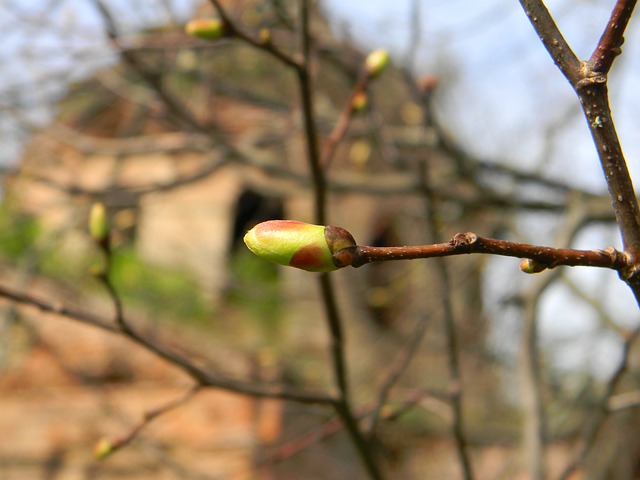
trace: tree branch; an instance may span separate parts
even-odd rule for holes
[[[607,75],[615,59],[621,52],[621,47],[624,41],[624,32],[634,10],[637,0],[618,0],[613,10],[608,23],[600,39],[596,48],[588,62],[588,68],[592,71]]]
[[[225,378],[204,370],[197,366],[188,359],[179,354],[145,339],[140,333],[134,332],[134,336],[121,330],[110,321],[85,311],[42,299],[26,293],[16,291],[4,285],[0,285],[0,297],[15,303],[36,308],[41,311],[50,313],[127,338],[132,341],[182,370],[204,388],[218,388],[239,394],[265,398],[275,398],[309,404],[317,404],[334,405],[336,401],[334,397],[325,394],[309,392],[275,385],[261,385],[254,382]]]
[[[629,362],[633,349],[633,345],[640,335],[640,325],[632,330],[627,332],[623,337],[624,341],[621,358],[614,372],[606,384],[604,392],[598,401],[593,412],[589,417],[590,420],[581,439],[580,444],[571,462],[567,465],[558,478],[561,480],[568,480],[573,477],[573,474],[584,461],[594,445],[598,435],[611,411],[615,411],[611,404],[615,405],[611,398],[629,366]]]
[[[265,41],[259,40],[243,30],[237,23],[233,21],[222,5],[218,0],[208,0],[215,10],[223,23],[229,35],[236,37],[248,44],[260,50],[267,52],[279,60],[284,64],[290,67],[297,69],[301,67],[300,63],[294,58],[273,45],[269,40]]]
[[[606,82],[605,77],[597,77],[582,82],[577,91],[581,103],[597,150],[622,238],[625,251],[629,253],[634,261],[640,260],[640,219],[638,203],[632,181],[616,131],[609,104]],[[636,271],[635,267],[624,274],[624,279],[629,281]]]
[[[568,44],[542,0],[520,0],[521,5],[543,44],[552,58],[554,62],[569,81],[573,85],[582,79],[581,68],[581,62]]]
[[[339,267],[352,266],[356,268],[368,263],[395,260],[408,260],[452,256],[466,254],[487,254],[531,259],[540,270],[549,269],[559,266],[587,266],[613,269],[618,271],[628,268],[630,260],[626,254],[611,247],[604,250],[581,250],[566,248],[559,248],[540,246],[485,237],[481,237],[471,232],[457,234],[447,243],[415,246],[382,247],[360,246],[350,247],[340,250],[334,254],[334,260]]]
[[[633,185],[616,131],[609,104],[606,75],[619,51],[625,28],[636,4],[636,0],[618,0],[614,8],[607,26],[589,62],[580,62],[567,44],[542,0],[521,0],[521,4],[540,38],[561,71],[567,78],[578,95],[597,150],[621,234],[625,251],[629,254],[631,261],[627,269],[621,272],[621,276],[631,288],[639,305],[640,303],[640,275],[636,275],[640,267],[640,210]]]
[[[319,277],[319,282],[331,340],[331,355],[335,377],[340,396],[334,404],[337,413],[341,418],[366,471],[372,480],[382,480],[383,476],[361,431],[350,404],[346,362],[344,351],[344,336],[342,322],[337,306],[332,280],[329,275],[324,274]],[[318,144],[318,137],[314,111],[312,77],[310,69],[311,55],[310,8],[308,0],[300,0],[300,37],[302,61],[296,69],[302,110],[307,157],[312,179],[315,215],[315,222],[321,225],[326,224],[326,208],[327,186]]]

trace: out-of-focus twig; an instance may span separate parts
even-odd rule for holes
[[[372,411],[369,432],[369,436],[373,438],[376,434],[377,427],[380,419],[382,410],[387,401],[392,389],[396,384],[411,363],[415,356],[427,330],[429,317],[425,315],[419,318],[407,342],[394,360],[386,373],[386,377],[379,388],[376,402]]]
[[[331,405],[335,404],[335,398],[327,394],[308,392],[292,388],[274,385],[261,385],[254,382],[227,378],[202,369],[181,355],[146,339],[138,331],[134,332],[134,338],[124,333],[112,322],[102,317],[89,312],[37,297],[33,295],[16,291],[4,285],[0,285],[0,298],[12,302],[40,310],[112,333],[126,337],[163,359],[174,365],[185,372],[204,388],[218,388],[245,395],[268,398],[277,398],[305,403]]]
[[[613,395],[608,399],[608,403],[607,407],[610,412],[617,412],[623,410],[640,406],[640,391],[635,390],[637,391],[633,391],[621,394]]]
[[[453,308],[453,290],[449,269],[443,258],[439,257],[435,261],[436,272],[439,278],[440,292],[440,299],[443,310],[444,339],[449,380],[449,402],[451,406],[451,431],[462,476],[466,480],[471,480],[475,477],[464,430],[463,407],[463,382],[461,370],[461,355],[455,316]],[[433,174],[430,162],[433,158],[425,148],[423,160],[417,164],[417,171],[422,183],[428,238],[433,242],[438,242],[440,238],[437,218],[438,212],[438,200],[433,196],[431,187]],[[425,91],[421,99],[423,109],[425,134],[432,126],[433,110],[431,91]],[[460,237],[460,245],[466,248],[466,237]]]
[[[108,440],[104,439],[98,444],[96,453],[104,457],[112,454],[128,445],[154,420],[176,409],[181,407],[190,401],[201,389],[200,385],[195,385],[187,390],[184,394],[177,398],[171,400],[163,405],[145,413],[142,419],[125,434],[117,438]],[[99,450],[102,446],[102,451]]]
[[[585,431],[581,437],[580,442],[572,459],[559,476],[558,480],[569,480],[573,474],[583,463],[595,444],[598,434],[607,420],[609,413],[621,409],[616,407],[616,400],[612,400],[613,394],[628,368],[629,361],[631,354],[633,345],[640,335],[640,326],[634,327],[634,329],[627,331],[623,338],[622,354],[620,360],[613,373],[607,382],[603,393],[591,414]]]
[[[372,480],[382,480],[383,476],[361,431],[350,404],[347,368],[344,350],[344,333],[332,281],[328,274],[322,274],[319,280],[323,303],[325,308],[326,318],[331,340],[331,355],[334,373],[339,393],[338,400],[335,404],[336,411],[341,418],[366,471]],[[314,218],[319,225],[326,224],[326,208],[327,186],[319,149],[317,128],[315,120],[311,66],[310,8],[308,0],[300,0],[300,38],[302,63],[296,70],[298,80],[304,128],[304,132],[308,163],[311,172],[315,213]]]
[[[229,35],[233,36],[256,48],[264,51],[270,54],[279,60],[284,64],[295,69],[302,69],[301,63],[296,59],[275,46],[269,41],[265,41],[255,38],[243,29],[235,22],[232,19],[218,0],[209,0],[227,29]]]
[[[126,63],[151,87],[154,92],[162,101],[172,114],[172,118],[179,120],[182,124],[186,124],[190,128],[205,133],[208,129],[188,108],[186,104],[182,102],[174,95],[167,90],[160,76],[154,74],[142,65],[139,58],[132,52],[123,47],[120,43],[119,38],[119,34],[116,22],[108,7],[104,4],[102,0],[94,0],[95,5],[105,21],[109,38]]]

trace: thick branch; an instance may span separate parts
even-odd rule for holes
[[[562,72],[567,78],[577,93],[589,125],[604,173],[625,249],[631,258],[630,267],[621,272],[623,279],[630,285],[640,305],[640,281],[635,274],[640,263],[640,229],[639,208],[633,185],[612,119],[609,103],[606,76],[615,58],[620,52],[624,32],[637,0],[618,0],[599,43],[588,62],[580,62],[562,36],[557,26],[541,0],[521,0],[521,4],[544,45]]]
[[[632,181],[617,134],[609,106],[607,88],[604,76],[583,83],[577,90],[594,142],[596,146],[621,234],[625,250],[635,259],[640,258],[640,221],[638,204]],[[634,272],[629,272],[628,277]]]

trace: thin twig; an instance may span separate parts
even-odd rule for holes
[[[637,0],[618,0],[613,10],[608,23],[588,63],[589,69],[600,74],[605,74],[609,72],[615,59],[621,52],[621,47],[624,41],[624,32],[634,10]]]
[[[607,407],[610,412],[616,412],[627,409],[634,408],[640,406],[640,390],[633,391],[616,395],[609,397]]]
[[[554,271],[547,275],[538,277],[526,294],[522,296],[519,303],[522,309],[523,325],[521,336],[519,362],[520,369],[521,401],[523,412],[523,443],[522,447],[531,480],[539,480],[545,478],[545,445],[547,434],[545,407],[543,396],[543,376],[540,358],[538,326],[538,319],[541,296],[561,277],[561,271]],[[570,244],[574,241],[575,237],[587,222],[588,211],[584,204],[577,199],[568,204],[566,217],[556,239],[558,243]]]
[[[428,245],[414,246],[383,247],[361,246],[350,247],[340,250],[333,255],[337,265],[359,267],[368,263],[395,260],[408,260],[443,257],[467,254],[487,254],[529,259],[533,260],[540,271],[561,266],[584,266],[606,268],[622,271],[629,266],[629,259],[626,254],[611,247],[603,250],[583,250],[567,248],[558,248],[534,245],[479,236],[471,232],[456,234],[449,242]]]
[[[333,416],[320,425],[301,435],[294,439],[276,447],[271,454],[265,455],[262,459],[258,461],[258,465],[262,465],[270,463],[275,463],[293,456],[307,448],[340,432],[345,427],[341,417]],[[419,406],[425,397],[433,395],[426,391],[418,391],[410,395],[397,405],[392,408],[386,409],[381,419],[387,421],[394,421],[414,407]],[[361,421],[376,415],[377,406],[360,409],[357,413],[357,419]]]
[[[598,435],[605,423],[611,410],[609,407],[612,396],[621,380],[628,367],[633,345],[640,335],[640,325],[625,335],[621,358],[614,372],[605,386],[605,390],[590,417],[590,421],[580,441],[580,445],[572,460],[565,468],[559,476],[557,480],[567,480],[571,478],[573,474],[584,462],[587,456],[594,446]]]
[[[118,335],[125,337],[182,370],[204,388],[217,388],[240,394],[264,398],[275,398],[309,404],[334,405],[337,399],[326,394],[310,392],[282,386],[270,385],[261,385],[254,382],[227,378],[215,374],[201,369],[188,359],[166,348],[145,339],[140,333],[134,332],[135,337],[126,334],[110,321],[97,315],[21,292],[17,292],[6,286],[0,285],[0,297],[15,303],[36,308],[41,311],[46,312]]]
[[[333,159],[336,150],[339,144],[343,140],[353,116],[356,111],[354,107],[354,101],[360,95],[366,95],[366,89],[368,82],[368,76],[362,75],[356,82],[346,102],[342,112],[332,131],[326,140],[323,147],[321,159],[321,164],[325,169],[329,167]]]
[[[108,442],[109,449],[107,453],[110,455],[121,449],[131,443],[141,432],[145,428],[155,419],[172,411],[184,405],[192,399],[194,395],[200,391],[201,385],[195,385],[188,389],[184,394],[177,398],[171,400],[165,404],[144,414],[143,418],[125,434]]]
[[[520,0],[521,5],[543,44],[558,67],[572,85],[583,79],[581,71],[581,62],[571,48],[563,36],[547,8],[542,0]]]
[[[337,413],[342,419],[355,448],[370,478],[374,480],[382,480],[382,474],[374,459],[351,408],[344,348],[344,337],[342,324],[331,279],[328,274],[322,274],[319,280],[326,317],[331,339],[331,355],[334,373],[339,392],[339,400],[334,404]],[[308,0],[300,0],[300,33],[302,62],[296,70],[299,86],[308,161],[312,177],[314,200],[315,222],[322,225],[326,223],[326,200],[327,186],[319,151],[317,129],[315,119],[313,99],[312,76],[310,70],[311,53],[310,8]]]
[[[440,297],[443,310],[443,318],[445,337],[445,348],[447,360],[449,380],[449,402],[451,406],[451,430],[456,452],[464,480],[472,480],[474,475],[464,430],[463,407],[463,385],[460,361],[461,357],[455,316],[453,308],[452,281],[448,267],[443,258],[436,258],[435,266],[441,290]],[[430,161],[433,157],[425,150],[423,161],[418,164],[418,174],[422,181],[423,193],[429,239],[434,243],[440,240],[437,216],[437,209],[438,203],[432,194],[431,183],[432,174]],[[431,95],[423,95],[422,102],[425,118],[424,129],[430,129],[433,122]],[[465,247],[467,240],[472,240],[472,237],[456,237],[450,241]]]
[[[239,38],[246,43],[260,50],[267,52],[288,66],[297,69],[301,67],[300,63],[295,59],[275,46],[269,41],[258,40],[244,30],[235,22],[232,19],[218,0],[208,0],[216,11],[218,15],[225,26],[228,35]]]
[[[123,47],[120,43],[118,30],[114,19],[108,7],[104,4],[102,0],[94,0],[96,6],[105,21],[107,28],[107,33],[111,42],[117,49],[125,62],[150,86],[153,91],[163,102],[173,115],[173,118],[178,119],[183,123],[199,132],[206,132],[207,128],[198,119],[188,108],[187,105],[182,102],[174,95],[167,91],[161,76],[155,75],[142,65],[138,57],[132,52]]]
[[[414,328],[409,337],[409,339],[395,359],[386,373],[386,377],[379,388],[378,397],[371,416],[371,424],[369,428],[369,433],[370,437],[374,437],[376,433],[382,410],[386,403],[392,389],[407,369],[415,356],[427,330],[429,315],[423,315],[418,319]]]

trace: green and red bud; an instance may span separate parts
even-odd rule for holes
[[[217,40],[225,36],[227,33],[225,25],[222,20],[215,18],[209,19],[193,19],[186,24],[185,29],[186,33],[191,36],[207,40]]]
[[[369,78],[373,78],[377,77],[384,72],[390,62],[390,57],[388,52],[384,49],[379,49],[372,52],[366,57],[365,62],[365,68]]]
[[[341,227],[314,225],[302,222],[289,220],[273,220],[258,224],[244,235],[244,242],[253,253],[264,259],[281,265],[290,266],[313,272],[326,272],[336,270],[347,265],[339,265],[334,261],[333,254],[348,247],[355,247],[356,243],[351,234]]]

